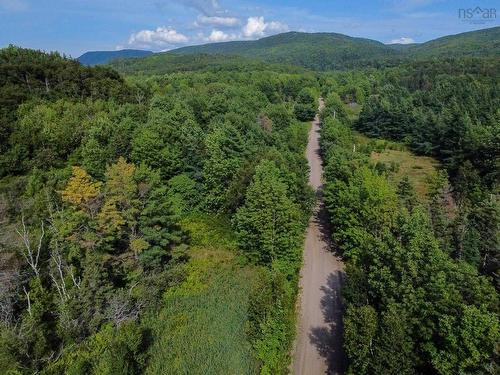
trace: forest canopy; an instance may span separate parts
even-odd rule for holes
[[[429,55],[413,56],[409,48],[405,53],[364,39],[321,36],[342,42],[341,50],[315,55],[301,36],[290,33],[263,42],[282,45],[263,61],[252,55],[190,54],[190,50],[115,61],[109,66],[86,67],[64,56],[10,46],[0,50],[0,374],[287,374],[296,330],[298,285],[305,231],[318,198],[324,196],[330,240],[346,264],[347,281],[343,288],[343,339],[349,374],[493,374],[498,372],[500,230],[499,174],[500,146],[499,60],[486,56],[427,59],[466,39],[473,45],[499,32],[497,27],[483,33],[464,34],[427,46]],[[326,105],[321,112],[321,155],[324,166],[324,187],[316,197],[308,183],[309,167],[304,153],[320,96]],[[374,156],[388,151],[411,158],[431,157],[434,165],[423,183],[426,189],[418,190],[398,161],[386,162]],[[366,60],[370,51],[378,52],[373,61]],[[253,43],[261,55],[267,50]],[[315,58],[301,61],[303,53]],[[284,40],[295,48],[283,48]],[[238,51],[246,43],[231,46]],[[328,71],[333,65],[344,71]]]
[[[497,372],[496,349],[499,337],[498,316],[499,203],[498,198],[498,172],[499,148],[495,133],[498,129],[498,82],[488,79],[498,63],[490,60],[450,60],[445,63],[415,63],[398,68],[333,75],[324,83],[339,92],[327,96],[320,144],[325,162],[325,200],[333,232],[333,239],[347,263],[347,281],[343,291],[346,304],[344,319],[344,345],[349,365],[349,373],[358,374],[386,373],[391,374],[435,373],[442,374],[471,373],[493,373]],[[391,177],[399,166],[373,162],[372,154],[381,148],[406,146],[379,140],[382,138],[401,141],[418,154],[437,156],[444,168],[428,178],[428,196],[419,198],[407,176],[396,185]],[[352,122],[343,101],[364,103],[360,113]],[[355,129],[376,138],[360,143]],[[474,143],[473,138],[480,134],[485,142]],[[360,94],[353,87],[365,88]]]
[[[175,369],[178,358],[169,357],[156,347],[171,334],[162,332],[183,328],[170,304],[181,299],[194,320],[202,307],[192,303],[198,298],[222,298],[219,279],[230,277],[236,285],[247,284],[243,290],[231,289],[241,310],[237,313],[215,304],[211,313],[232,319],[240,330],[236,338],[242,350],[217,362],[220,370],[261,368],[270,373],[285,373],[294,329],[294,309],[302,236],[313,198],[307,183],[307,164],[303,155],[309,122],[314,115],[320,85],[313,74],[282,73],[263,66],[258,70],[209,69],[186,73],[179,72],[143,79],[125,80],[110,68],[86,67],[62,56],[11,47],[0,51],[2,117],[0,207],[2,234],[0,238],[2,287],[0,294],[0,373],[165,373],[161,368]],[[200,364],[188,355],[198,344],[185,337],[181,341],[193,346],[184,352],[183,365],[198,374]],[[197,277],[203,278],[204,294],[200,295],[193,283]],[[206,265],[201,254],[213,254]],[[216,347],[209,355],[222,355]],[[159,324],[157,316],[168,315]],[[206,231],[207,239],[198,238]]]

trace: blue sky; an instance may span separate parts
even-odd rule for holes
[[[228,1],[224,0],[0,0],[0,47],[10,44],[46,50],[56,50],[75,57],[88,50],[111,50],[123,48],[151,49],[155,51],[166,50],[185,45],[231,40],[249,40],[290,30],[312,32],[327,31],[374,39],[385,43],[394,42],[423,42],[441,36],[500,25],[497,17],[488,21],[459,19],[459,8],[495,8],[499,1],[389,0],[370,1],[366,0],[353,1],[341,0],[310,1],[282,0],[275,1],[251,0]]]

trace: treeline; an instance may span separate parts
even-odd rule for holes
[[[0,52],[0,80],[12,89],[1,92],[0,101],[8,101],[15,115],[8,118],[3,147],[0,187],[0,278],[0,373],[135,374],[168,370],[174,373],[179,360],[171,357],[172,363],[150,362],[152,352],[163,339],[153,334],[158,317],[167,307],[168,291],[181,289],[197,271],[185,263],[189,258],[192,231],[186,229],[197,225],[192,217],[201,215],[213,222],[230,221],[243,260],[238,267],[255,267],[261,286],[239,302],[246,319],[244,334],[262,374],[286,373],[294,330],[294,309],[303,233],[313,197],[307,182],[307,163],[304,156],[308,127],[302,122],[314,116],[319,87],[315,76],[268,72],[204,71],[166,75],[126,82],[110,69],[84,67],[63,57],[10,47]],[[25,94],[13,101],[10,93],[17,90]],[[185,322],[179,320],[171,329],[179,331]],[[183,353],[188,359],[196,358],[187,351]],[[16,74],[28,79],[15,80]]]
[[[77,62],[63,57],[56,53],[47,54],[37,51],[10,46],[0,50],[0,155],[0,176],[4,176],[10,173],[24,156],[21,150],[17,150],[9,145],[15,146],[15,141],[10,138],[17,119],[17,109],[19,105],[29,100],[56,100],[62,98],[82,99],[86,98],[99,99],[108,99],[112,97],[117,101],[125,102],[132,94],[131,90],[117,73],[108,68],[87,68]]]
[[[415,64],[407,67],[386,71],[377,86],[366,101],[356,127],[368,135],[398,140],[407,142],[416,153],[435,156],[444,162],[456,184],[467,185],[467,169],[474,169],[481,179],[479,183],[490,189],[499,179],[499,169],[495,163],[500,155],[498,124],[500,120],[498,90],[500,82],[496,73],[500,67],[498,60],[459,60],[450,65],[442,62]],[[464,195],[473,193],[465,190]]]
[[[303,73],[307,70],[298,66],[267,63],[254,58],[232,55],[211,55],[207,54],[185,55],[179,55],[168,53],[158,53],[142,58],[122,58],[112,60],[108,65],[117,71],[123,74],[150,76],[183,72],[198,71],[225,72],[231,71],[236,72],[241,72],[274,71],[282,73]]]
[[[354,126],[358,130],[370,136],[405,142],[416,154],[436,157],[444,165],[451,183],[449,187],[443,186],[442,194],[435,198],[433,209],[433,222],[441,222],[436,234],[445,249],[453,258],[465,260],[486,274],[494,277],[497,288],[499,281],[498,275],[500,263],[500,204],[498,199],[500,175],[500,113],[499,82],[497,72],[500,67],[497,59],[444,59],[440,61],[415,62],[397,67],[378,71],[367,70],[326,76],[323,85],[336,90],[345,102],[355,102],[362,105],[362,110]]]
[[[344,320],[344,346],[349,362],[349,374],[408,374],[427,373],[448,374],[471,373],[497,373],[496,347],[499,339],[498,320],[498,295],[489,277],[479,275],[476,269],[466,261],[452,258],[448,249],[438,236],[441,229],[432,209],[434,200],[442,193],[442,177],[435,177],[430,190],[430,206],[417,200],[412,186],[406,178],[397,186],[391,183],[386,172],[370,162],[371,144],[353,150],[355,140],[341,98],[336,94],[330,94],[327,99],[321,134],[321,147],[325,163],[325,201],[333,231],[333,240],[347,262],[347,280],[343,293],[346,305]]]

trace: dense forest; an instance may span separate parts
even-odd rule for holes
[[[57,55],[10,47],[1,51],[2,87],[2,139],[1,226],[1,296],[0,373],[88,374],[157,373],[250,373],[259,367],[264,374],[286,373],[294,325],[294,305],[303,234],[313,195],[307,185],[307,164],[303,155],[307,138],[308,122],[314,114],[320,86],[312,74],[291,74],[262,70],[257,72],[203,71],[159,76],[135,83],[125,81],[108,68],[87,68]],[[201,348],[219,330],[226,347]],[[214,321],[204,326],[201,317],[208,314]],[[195,335],[188,327],[200,327]],[[223,329],[227,319],[234,325]]]
[[[497,372],[498,319],[499,203],[498,198],[499,144],[498,80],[490,80],[498,70],[498,60],[451,60],[443,62],[417,63],[391,69],[332,75],[324,85],[334,91],[327,97],[321,137],[326,177],[325,198],[333,233],[333,240],[347,262],[347,283],[345,287],[344,343],[349,362],[349,374],[404,374],[427,373],[449,374]],[[420,198],[407,177],[395,184],[390,177],[399,166],[374,163],[370,157],[374,151],[392,145],[372,140],[355,148],[358,141],[354,128],[373,137],[404,141],[415,153],[436,156],[444,167],[429,179],[428,195]],[[359,117],[353,119],[343,101],[363,103]]]
[[[267,63],[257,59],[233,55],[229,56],[225,55],[211,55],[207,54],[191,55],[181,55],[162,53],[157,53],[147,58],[135,59],[117,59],[110,62],[109,66],[123,74],[129,75],[140,76],[160,75],[179,72],[184,72],[199,71],[199,70],[216,72],[223,71],[247,72],[264,71],[270,71],[286,73],[303,73],[307,71],[299,66]]]
[[[252,52],[249,57],[202,54],[155,54],[146,58],[116,60],[109,66],[88,67],[64,56],[11,46],[0,50],[0,374],[286,374],[290,371],[291,352],[296,332],[298,284],[305,231],[317,198],[308,184],[309,167],[304,153],[319,97],[325,98],[320,141],[325,174],[323,192],[333,246],[346,263],[346,283],[343,288],[343,339],[349,374],[498,374],[500,229],[500,137],[499,58],[486,57],[454,57],[431,60],[412,59],[409,51],[391,52],[366,40],[343,40],[345,48],[333,55],[308,53],[314,61],[298,61],[295,52],[303,52],[299,33],[280,36],[295,43],[290,59],[279,58],[285,49],[277,40],[276,54],[258,61]],[[414,159],[425,156],[436,166],[418,187],[397,162],[386,163],[374,157],[388,151],[404,152]],[[497,27],[487,32],[462,34],[430,45],[442,52],[464,38],[475,45],[499,32]],[[373,65],[360,62],[365,56],[350,56],[353,41],[381,52]],[[338,64],[355,70],[325,71]],[[387,54],[407,57],[387,61]]]
[[[364,104],[359,120],[355,125],[357,129],[371,136],[403,141],[418,154],[434,156],[441,161],[449,177],[454,204],[453,208],[445,203],[447,197],[437,197],[433,208],[433,221],[439,224],[436,235],[453,258],[466,260],[484,273],[495,277],[495,283],[497,287],[500,262],[499,253],[500,240],[498,231],[500,216],[498,197],[500,186],[500,99],[498,95],[500,81],[491,79],[500,69],[499,60],[470,60],[415,64],[403,69],[391,69],[384,72],[377,88]],[[454,211],[445,215],[446,210]]]

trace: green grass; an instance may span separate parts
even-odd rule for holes
[[[371,138],[357,131],[353,131],[354,136],[355,138],[356,146],[358,150],[365,149],[369,149],[373,151],[381,152],[385,150],[391,150],[406,151],[409,149],[404,144],[397,142],[391,141],[384,139]]]
[[[150,350],[150,359],[146,374],[191,374],[195,375],[242,374],[257,374],[260,367],[254,355],[254,351],[246,333],[248,317],[248,298],[257,275],[253,267],[240,267],[233,249],[233,243],[227,223],[223,219],[213,220],[200,216],[184,220],[183,227],[198,234],[194,239],[187,268],[187,278],[183,283],[168,290],[164,296],[164,306],[158,314],[149,317],[147,324],[151,328],[154,340],[154,344]]]
[[[189,236],[191,246],[204,247],[237,251],[236,250],[237,246],[236,239],[232,230],[229,219],[225,217],[217,217],[200,214],[194,214],[184,218],[181,222],[181,227]]]
[[[348,117],[351,122],[352,123],[358,119],[362,109],[362,106],[358,104],[355,104],[351,105],[345,105],[345,107]]]
[[[253,374],[258,372],[258,364],[254,357],[252,346],[246,337],[245,330],[247,318],[247,304],[250,280],[248,273],[240,275],[229,267],[205,260],[197,259],[191,263],[191,269],[186,281],[178,287],[168,291],[165,296],[164,307],[152,323],[153,333],[157,339],[151,350],[150,362],[146,374],[198,374],[202,375],[217,374]]]
[[[371,139],[362,133],[355,131],[353,131],[354,136],[357,148],[358,147],[367,145],[374,140]]]
[[[387,149],[382,152],[371,152],[371,160],[376,163],[379,162],[383,163],[389,166],[393,165],[396,166],[395,170],[390,174],[390,178],[397,184],[403,177],[407,175],[410,181],[414,186],[417,194],[420,199],[425,200],[427,199],[428,187],[428,177],[436,173],[436,170],[439,166],[439,162],[431,157],[417,156],[409,151],[405,150],[399,150]]]
[[[435,174],[441,164],[435,159],[430,157],[418,156],[411,152],[404,144],[387,140],[370,138],[363,134],[358,132],[354,132],[357,150],[368,150],[371,159],[373,163],[383,163],[391,170],[390,179],[397,184],[406,174],[415,188],[418,198],[423,201],[427,201],[428,187],[428,181],[429,177]]]

